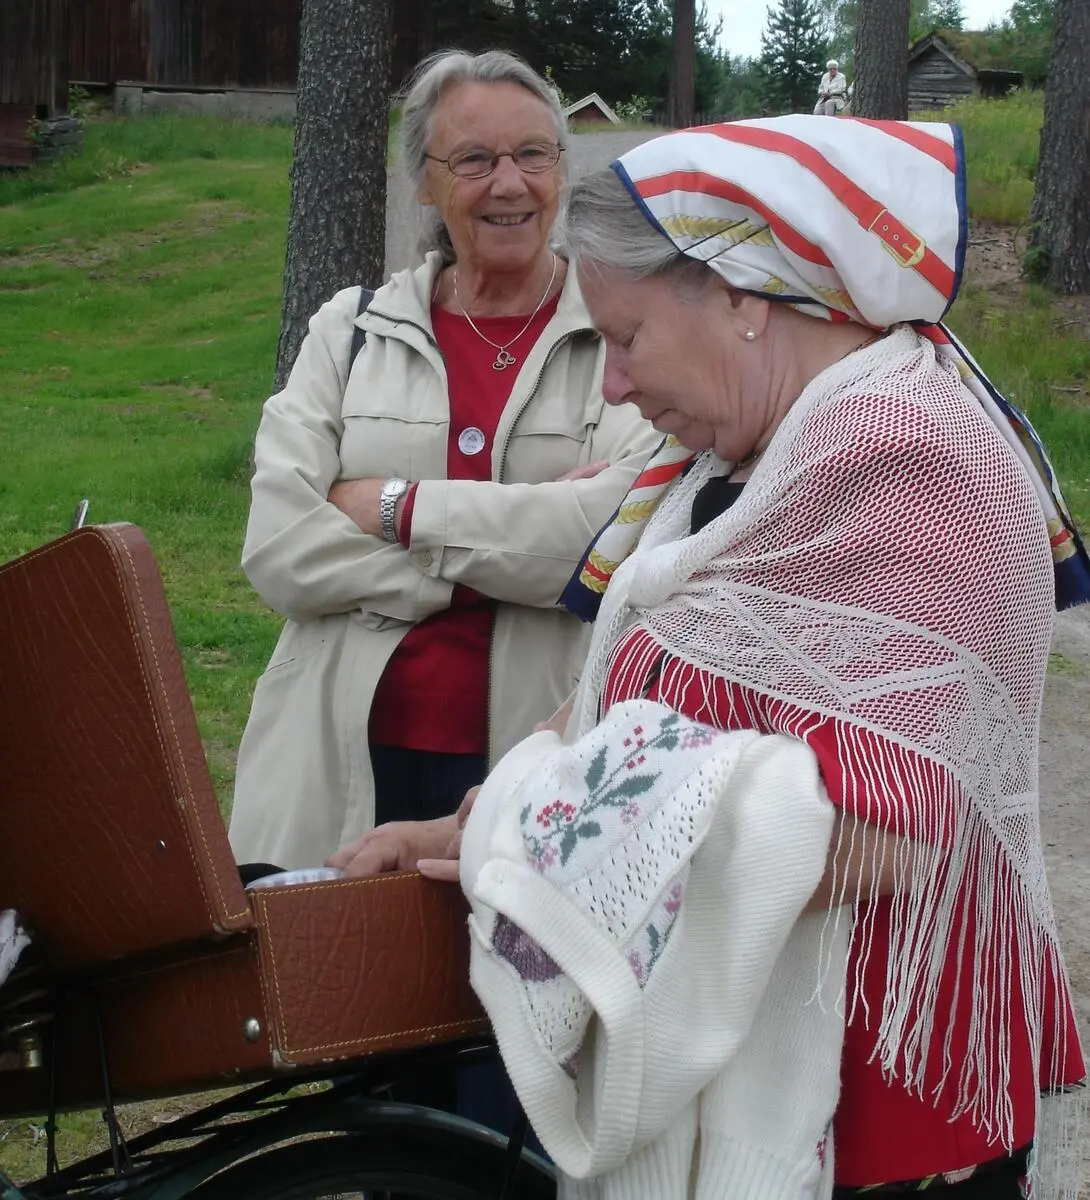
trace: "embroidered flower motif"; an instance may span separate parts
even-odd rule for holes
[[[556,799],[538,812],[536,819],[538,823],[546,827],[558,827],[566,823],[570,824],[574,817],[576,810],[572,804]]]
[[[626,957],[639,985],[641,988],[645,986],[647,981],[647,970],[640,954],[634,950],[630,950]]]
[[[664,903],[665,911],[674,916],[680,910],[684,894],[684,889],[682,883],[677,883],[672,886]]]
[[[675,751],[679,746],[681,716],[676,712],[668,712],[645,738],[643,725],[634,726],[624,741],[624,754],[610,766],[610,746],[600,746],[586,765],[583,782],[585,790],[573,804],[556,797],[535,812],[528,804],[520,814],[524,839],[531,862],[541,872],[557,864],[565,868],[581,841],[595,840],[603,835],[602,825],[594,813],[612,810],[612,819],[630,823],[641,815],[634,800],[652,790],[662,772],[648,764],[649,755]]]
[[[538,872],[543,872],[555,864],[558,856],[558,851],[553,843],[536,841],[534,845],[529,847],[529,855],[531,864]]]
[[[522,979],[532,982],[542,982],[555,978],[561,974],[560,969],[552,958],[531,938],[508,918],[500,914],[496,919],[491,940],[494,951],[513,966]]]
[[[712,728],[691,728],[685,733],[680,742],[681,748],[687,750],[705,747],[714,742],[716,734]]]

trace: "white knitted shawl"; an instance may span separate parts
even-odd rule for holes
[[[626,630],[637,624],[674,658],[804,713],[836,720],[844,774],[876,821],[898,833],[888,983],[880,1011],[860,1012],[849,980],[849,1020],[867,1019],[883,1069],[911,1090],[920,1090],[928,1057],[950,1049],[952,1029],[935,1007],[950,945],[964,938],[972,973],[956,982],[979,998],[967,1057],[946,1056],[941,1085],[1001,1147],[1011,1149],[1012,1117],[1008,1085],[1012,1038],[1005,998],[1021,988],[1032,1045],[1044,1056],[1040,1076],[1059,1085],[1064,1046],[1048,1043],[1043,998],[1048,973],[1059,981],[1062,1030],[1067,984],[1040,847],[1037,761],[1040,707],[1052,626],[1053,580],[1041,506],[1017,458],[929,341],[902,325],[881,341],[837,363],[812,382],[786,416],[737,503],[694,536],[687,536],[693,496],[724,465],[709,454],[675,485],[605,593],[572,723],[577,737],[597,724],[612,651]],[[1038,1119],[1038,1197],[1076,1194],[1054,1177],[1044,1121]],[[858,959],[865,963],[876,896],[856,894],[843,882],[840,899],[856,902]]]
[[[824,1200],[832,1190],[832,1150],[827,1138],[838,1095],[849,918],[827,925],[825,914],[798,916],[823,875],[834,816],[810,749],[790,737],[713,730],[652,701],[618,703],[587,735],[566,746],[552,731],[532,735],[501,760],[482,788],[464,833],[460,877],[471,902],[471,980],[493,1024],[507,1070],[537,1134],[562,1171],[561,1200]]]

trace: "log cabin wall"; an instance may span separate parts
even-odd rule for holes
[[[975,72],[968,66],[962,66],[955,62],[937,46],[933,45],[922,50],[908,65],[908,96],[910,113],[943,108],[977,92],[978,86]]]
[[[68,74],[66,60],[66,3],[62,0],[0,0],[0,166],[23,166],[33,160],[35,147],[31,123],[34,119],[47,120],[67,112]]]
[[[297,79],[301,0],[71,0],[70,64],[72,80],[99,86],[111,86],[120,81],[192,87],[294,88]]]

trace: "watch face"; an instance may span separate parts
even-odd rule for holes
[[[389,479],[382,487],[381,494],[388,497],[396,497],[400,496],[407,486],[406,481],[401,479]]]

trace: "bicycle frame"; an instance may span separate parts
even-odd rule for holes
[[[0,1173],[0,1200],[180,1200],[219,1171],[292,1140],[320,1133],[356,1133],[379,1128],[410,1130],[425,1154],[430,1139],[453,1134],[470,1142],[505,1149],[509,1172],[495,1200],[514,1200],[513,1184],[520,1162],[526,1160],[542,1172],[552,1173],[545,1161],[522,1148],[526,1121],[519,1119],[509,1138],[452,1114],[382,1098],[383,1091],[418,1074],[495,1059],[496,1050],[490,1042],[461,1047],[424,1050],[364,1063],[347,1075],[345,1066],[260,1084],[180,1118],[163,1127],[102,1152],[19,1187]],[[322,1091],[301,1095],[294,1091],[307,1083],[328,1083]],[[108,1126],[114,1114],[103,1112]]]

